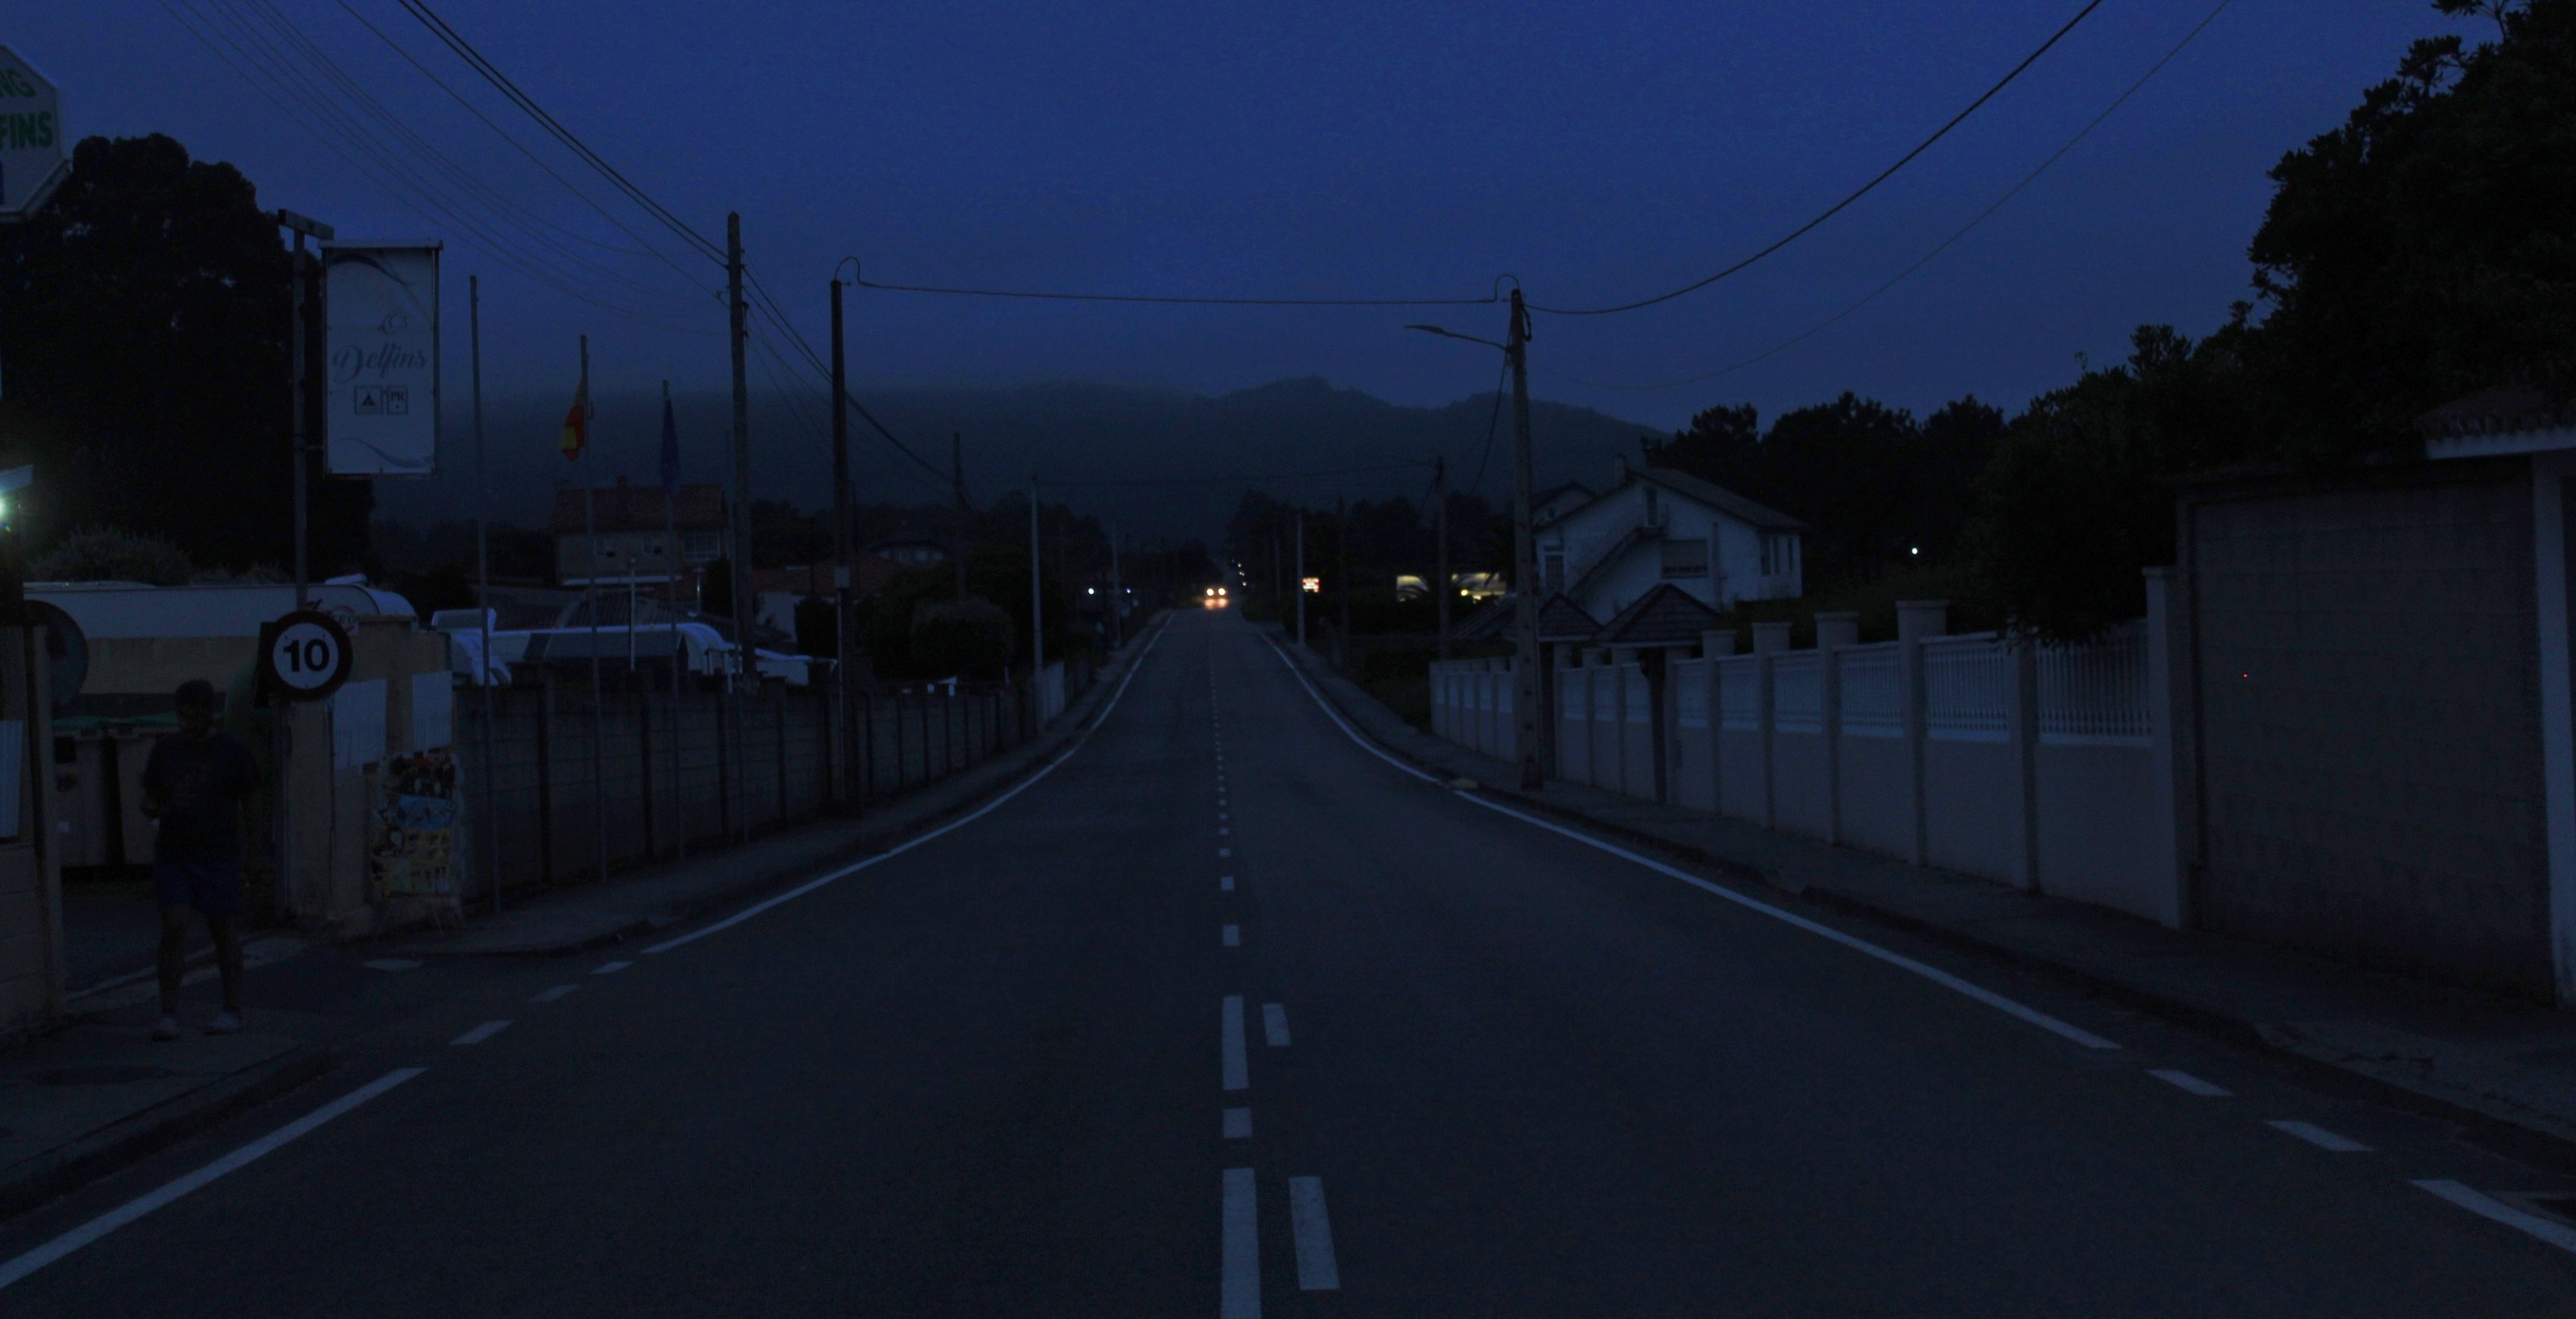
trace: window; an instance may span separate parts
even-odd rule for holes
[[[1798,538],[1792,533],[1766,533],[1761,534],[1761,571],[1766,576],[1785,575],[1796,571]]]
[[[1705,539],[1668,539],[1661,542],[1662,574],[1665,579],[1706,577],[1709,572],[1709,542]]]
[[[681,541],[683,559],[688,562],[695,563],[709,562],[722,555],[722,533],[711,531],[692,531],[683,533]]]
[[[1644,524],[1649,527],[1661,526],[1663,522],[1662,511],[1659,505],[1658,493],[1652,486],[1643,490],[1644,510]]]
[[[1544,551],[1542,578],[1546,592],[1551,594],[1561,592],[1565,589],[1565,558],[1561,548],[1549,547]]]

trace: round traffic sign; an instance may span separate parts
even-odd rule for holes
[[[293,610],[263,627],[260,673],[263,683],[271,691],[291,700],[311,700],[328,696],[347,680],[354,659],[348,632],[328,614],[314,609]]]

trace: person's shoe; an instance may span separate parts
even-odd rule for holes
[[[229,1009],[220,1011],[206,1022],[204,1029],[207,1035],[226,1035],[240,1032],[243,1028],[243,1023],[238,1013]]]
[[[179,1038],[181,1031],[179,1020],[175,1014],[165,1013],[158,1018],[152,1030],[152,1038],[161,1041],[170,1041]]]

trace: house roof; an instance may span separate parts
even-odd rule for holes
[[[1591,489],[1579,482],[1566,482],[1554,487],[1534,493],[1531,500],[1531,506],[1534,510],[1543,508],[1551,502],[1570,492],[1579,492],[1587,503],[1595,496]]]
[[[596,529],[601,532],[658,531],[666,526],[666,500],[660,485],[633,485],[621,477],[616,485],[594,488]],[[682,531],[721,530],[726,524],[724,491],[721,485],[706,483],[680,486],[672,521]],[[558,535],[579,535],[585,533],[585,487],[557,488],[550,521],[551,532]]]
[[[1669,582],[1658,585],[1602,626],[1591,644],[1606,646],[1663,647],[1698,645],[1703,631],[1718,627],[1721,615]]]
[[[1537,625],[1538,639],[1542,644],[1562,642],[1587,642],[1600,630],[1601,624],[1567,596],[1559,592],[1541,603]]]
[[[2514,386],[2487,390],[2458,399],[2422,414],[2414,422],[2418,433],[2428,438],[2505,434],[2576,426],[2576,406],[2538,387]]]
[[[1658,485],[1675,493],[1712,507],[1765,530],[1805,530],[1808,524],[1701,478],[1670,468],[1646,466],[1631,469],[1632,476]]]

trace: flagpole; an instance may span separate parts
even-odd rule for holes
[[[599,549],[595,521],[595,481],[584,474],[585,533],[587,542],[587,572],[585,578],[585,599],[589,633],[591,728],[594,803],[595,877],[604,880],[608,875],[605,820],[607,800],[604,778],[604,748],[602,674],[599,647],[599,622],[596,589],[599,566]],[[579,390],[582,446],[576,457],[586,457],[589,449],[588,422],[596,414],[588,399],[589,370],[586,335],[580,336],[581,378]]]

